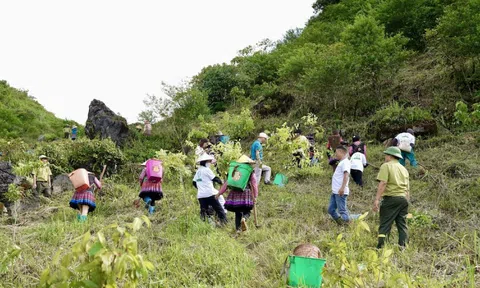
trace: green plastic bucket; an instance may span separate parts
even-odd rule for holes
[[[326,260],[322,259],[314,258],[309,258],[297,256],[289,256],[288,258],[290,263],[288,279],[288,285],[292,287],[321,287],[322,283],[322,273]]]
[[[273,183],[274,184],[278,186],[283,187],[288,183],[288,177],[286,175],[279,173],[278,172],[275,176]]]
[[[239,190],[244,191],[249,181],[253,169],[250,164],[231,162],[230,165],[227,180],[227,184],[230,189]]]

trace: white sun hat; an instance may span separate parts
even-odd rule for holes
[[[211,155],[205,153],[205,154],[202,155],[197,159],[196,163],[199,163],[203,161],[213,161],[214,159],[215,158]]]
[[[266,133],[262,132],[263,133],[260,133],[258,137],[261,138],[263,138],[268,139],[269,137]]]

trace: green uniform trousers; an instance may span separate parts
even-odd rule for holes
[[[378,243],[377,248],[383,248],[385,240],[389,235],[392,226],[395,221],[399,235],[399,240],[398,244],[403,247],[405,246],[408,238],[408,231],[406,219],[408,212],[408,208],[409,204],[407,199],[405,197],[401,196],[394,197],[390,196],[384,196],[380,208],[380,223],[379,230]]]
[[[51,189],[48,185],[48,182],[44,181],[38,181],[37,180],[36,185],[37,186],[34,192],[35,194],[34,196],[38,197],[41,193],[42,194],[46,197],[51,197]]]

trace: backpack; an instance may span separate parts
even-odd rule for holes
[[[359,145],[356,145],[352,143],[351,148],[352,146],[352,152],[350,156],[357,152],[359,152],[363,154],[365,154],[365,144],[361,142]]]
[[[155,159],[149,159],[146,164],[146,177],[149,182],[156,183],[161,182],[163,177],[163,170],[162,161]]]
[[[87,190],[90,186],[89,175],[87,170],[82,168],[74,171],[69,174],[69,178],[73,185],[76,191],[78,192]]]
[[[249,181],[251,175],[253,171],[251,165],[243,163],[231,162],[230,165],[227,180],[227,187],[232,190],[239,191],[245,191]]]

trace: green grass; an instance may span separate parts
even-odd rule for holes
[[[155,270],[142,280],[141,287],[282,287],[284,282],[281,272],[286,258],[296,245],[307,242],[317,245],[327,260],[326,287],[338,287],[339,283],[327,282],[340,262],[330,250],[338,234],[343,234],[347,244],[348,258],[362,263],[364,250],[375,247],[378,215],[371,212],[366,220],[372,231],[355,238],[354,227],[339,227],[329,219],[326,210],[330,194],[330,168],[325,166],[321,172],[302,180],[291,179],[286,188],[261,187],[258,208],[261,227],[256,229],[250,220],[249,231],[237,237],[233,228],[233,215],[229,213],[230,224],[224,228],[217,228],[200,221],[196,193],[187,180],[185,192],[180,184],[167,181],[164,188],[165,197],[157,206],[157,213],[151,217],[152,227],[140,230],[139,237],[140,253],[155,265]],[[410,245],[404,253],[395,248],[390,263],[383,268],[409,275],[416,287],[479,287],[480,277],[474,272],[480,261],[478,240],[473,232],[478,231],[478,211],[480,154],[475,145],[478,134],[458,145],[453,142],[444,142],[435,147],[419,146],[418,159],[426,169],[411,170],[412,204],[409,210],[415,215],[409,225]],[[38,208],[20,216],[17,225],[10,225],[4,217],[0,229],[0,246],[7,247],[16,244],[22,248],[22,254],[2,277],[0,287],[33,287],[38,282],[41,272],[50,265],[56,252],[68,253],[76,238],[89,230],[94,232],[111,223],[123,225],[144,214],[146,210],[134,208],[132,203],[138,192],[134,183],[113,183],[109,182],[102,196],[97,197],[98,207],[85,226],[75,222],[75,211],[67,207],[71,194],[56,195],[51,202],[47,201]],[[352,184],[348,207],[353,214],[370,211],[376,190],[376,170],[370,166],[365,173],[366,188],[362,190]],[[373,145],[369,149],[369,161],[375,166],[380,166],[383,160],[382,147]],[[456,163],[462,163],[462,173],[452,173],[445,169]],[[397,237],[394,227],[390,243],[394,247]]]

